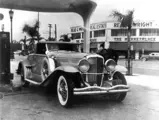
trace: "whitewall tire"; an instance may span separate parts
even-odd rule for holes
[[[73,95],[73,91],[74,85],[72,80],[71,79],[67,79],[65,76],[61,75],[58,80],[57,85],[57,94],[60,105],[64,107],[68,107],[72,105]]]

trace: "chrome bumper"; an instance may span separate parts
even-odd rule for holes
[[[127,85],[116,85],[111,87],[107,88],[109,87],[105,88],[107,87],[92,86],[87,87],[83,88],[74,88],[73,90],[73,94],[76,95],[91,95],[102,94],[111,93],[115,93],[128,92],[129,90],[129,86]]]

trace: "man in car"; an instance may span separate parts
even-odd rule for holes
[[[115,50],[114,50],[110,48],[109,49],[109,44],[106,49],[104,44],[103,42],[100,46],[98,52],[97,50],[97,54],[98,54],[104,57],[104,61],[108,60],[109,59],[113,59],[117,64],[118,60],[118,56]]]

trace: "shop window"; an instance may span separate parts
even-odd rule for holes
[[[98,30],[94,31],[94,37],[104,37],[105,35],[105,30]]]
[[[111,32],[111,36],[127,36],[128,30],[126,29],[112,29]],[[136,36],[136,29],[132,29],[131,32],[131,36]]]
[[[90,31],[90,38],[92,38],[92,31]]]
[[[159,29],[140,29],[140,30],[139,33],[140,31],[140,36],[159,36]]]
[[[72,33],[72,39],[81,39],[81,33]]]

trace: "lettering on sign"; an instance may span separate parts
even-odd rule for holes
[[[156,38],[151,37],[153,38],[147,38],[141,37],[143,38],[130,38],[130,41],[137,41],[150,42],[155,42],[156,40]],[[126,41],[129,39],[125,38],[125,42]]]
[[[76,28],[71,28],[71,32],[82,32],[83,30],[83,28],[81,27],[74,27]]]
[[[130,38],[130,41],[134,42],[132,41],[145,42],[155,42],[156,40],[156,38],[152,37],[148,38],[143,37],[139,38]],[[114,38],[114,41],[118,42],[122,41],[122,38]],[[126,41],[129,39],[125,38],[123,39]]]
[[[90,26],[91,31],[92,30],[97,29],[105,29],[106,28],[106,24],[104,23],[100,23],[102,24],[95,24]],[[83,32],[85,30],[81,27],[73,27],[72,29],[71,27],[71,32]]]
[[[152,27],[152,22],[139,22],[137,23],[136,23],[132,26],[137,27]]]
[[[96,42],[96,39],[90,39],[90,43],[92,43]],[[76,40],[76,43],[80,43],[80,40]],[[81,43],[85,42],[83,41],[85,40],[81,40]]]
[[[114,38],[114,41],[121,41],[121,38]]]
[[[120,23],[114,23],[114,27],[120,27]]]
[[[153,25],[153,23],[151,22],[137,22],[133,24],[133,27],[152,27]],[[114,27],[118,27],[116,28],[120,27],[120,23],[114,23]]]
[[[93,29],[105,29],[106,28],[106,24],[94,24],[96,25],[91,25],[90,27],[91,31]]]

